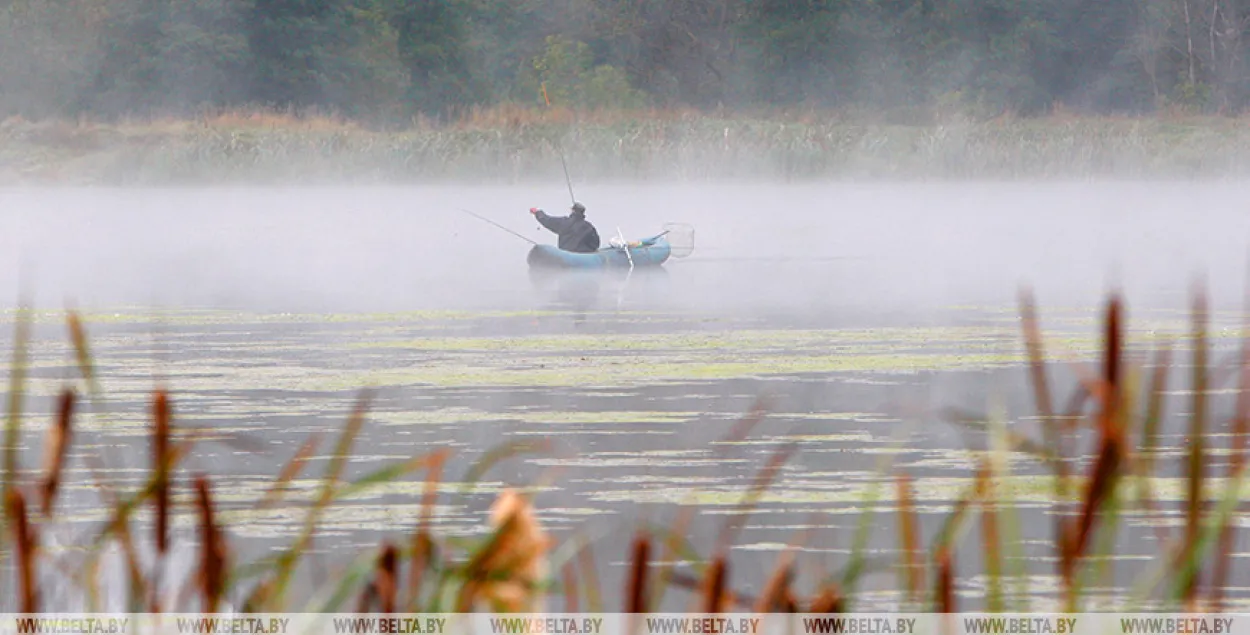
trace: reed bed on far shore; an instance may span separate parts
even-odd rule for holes
[[[1126,514],[1153,514],[1159,511],[1149,485],[1157,467],[1157,443],[1173,352],[1164,346],[1146,360],[1125,350],[1125,309],[1120,297],[1108,298],[1101,330],[1104,346],[1097,368],[1072,364],[1079,381],[1071,388],[1054,384],[1032,296],[1025,292],[1020,300],[1022,335],[1030,361],[1026,368],[1042,433],[1034,439],[1000,417],[951,411],[950,419],[985,432],[989,448],[978,454],[975,476],[926,545],[913,493],[916,477],[883,462],[885,491],[892,479],[897,504],[888,512],[877,510],[870,495],[853,531],[850,556],[816,584],[800,588],[795,581],[796,553],[806,538],[800,534],[756,583],[757,595],[739,592],[750,573],[733,569],[730,553],[742,524],[796,453],[795,445],[779,443],[713,541],[695,542],[687,533],[696,508],[683,506],[670,524],[639,526],[632,542],[619,548],[629,568],[624,589],[602,589],[585,544],[556,544],[542,526],[540,509],[521,491],[504,490],[490,510],[488,535],[475,540],[439,535],[434,522],[448,449],[389,464],[349,482],[343,475],[356,439],[368,419],[370,393],[362,392],[336,439],[297,536],[289,545],[253,562],[239,562],[215,501],[213,473],[188,474],[183,461],[195,451],[195,437],[177,434],[176,397],[157,387],[151,398],[148,475],[135,491],[115,491],[98,484],[110,517],[71,554],[46,550],[40,536],[58,523],[57,495],[63,490],[66,458],[83,398],[68,386],[58,400],[42,466],[29,470],[18,464],[17,441],[21,432],[29,316],[23,313],[16,322],[3,457],[3,554],[18,591],[9,610],[250,611],[378,611],[463,612],[483,610],[530,612],[537,609],[653,611],[668,594],[683,594],[698,611],[835,612],[854,610],[865,574],[883,569],[896,571],[901,610],[961,611],[955,591],[963,578],[983,577],[988,611],[1030,611],[1038,607],[1020,587],[1025,584],[1018,508],[995,494],[1013,459],[1027,458],[1046,466],[1053,478],[1051,543],[1062,611],[1086,611],[1108,560],[1117,551],[1117,529]],[[1197,292],[1192,307],[1187,461],[1183,527],[1159,527],[1158,555],[1122,601],[1124,610],[1163,607],[1223,611],[1247,468],[1245,439],[1250,428],[1250,346],[1244,341],[1231,364],[1210,363],[1206,296]],[[418,475],[424,482],[419,520],[406,535],[386,536],[375,548],[341,556],[348,561],[311,599],[293,590],[293,581],[317,539],[320,520],[332,505],[377,486]],[[172,509],[181,504],[193,512],[196,528],[194,572],[185,579],[161,578],[162,560],[167,557]],[[255,507],[278,504],[287,484],[304,472],[321,439],[313,435],[295,451]],[[89,403],[101,400],[84,325],[72,312],[68,326]],[[101,606],[100,557],[107,548],[121,554],[124,606]],[[897,560],[885,563],[866,550],[876,514],[897,514]],[[514,443],[488,451],[464,478],[472,484],[503,458],[544,450],[542,443]],[[1211,392],[1229,382],[1239,391],[1230,422],[1217,421],[1208,401]],[[767,409],[763,402],[728,433],[730,442],[748,437]],[[1207,468],[1218,443],[1231,459],[1221,475]],[[134,533],[140,509],[153,511],[152,533]],[[65,606],[66,588],[76,588],[86,606]],[[973,570],[960,555],[982,552],[981,570]],[[1230,423],[1231,434],[1207,437],[1215,423]],[[980,545],[968,540],[972,526],[979,526]],[[42,575],[69,567],[71,576]],[[681,570],[671,564],[680,559],[694,564]]]
[[[170,185],[175,184],[385,183],[412,184],[457,181],[508,183],[561,177],[557,153],[562,149],[578,181],[662,180],[667,181],[868,179],[931,179],[1239,178],[1250,175],[1250,129],[1243,118],[1193,117],[1127,118],[1054,115],[1040,118],[1001,117],[989,120],[948,117],[901,124],[831,113],[712,115],[683,112],[580,113],[503,108],[471,113],[453,124],[435,125],[419,121],[386,128],[369,127],[343,118],[232,111],[193,119],[132,120],[112,123],[8,120],[0,123],[0,184]]]

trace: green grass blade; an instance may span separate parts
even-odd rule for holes
[[[366,492],[375,487],[393,482],[410,473],[430,466],[436,459],[436,453],[441,451],[435,452],[383,467],[371,473],[338,488],[334,495],[334,500],[345,500]]]

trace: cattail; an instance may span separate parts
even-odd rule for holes
[[[458,612],[469,612],[478,599],[488,601],[497,611],[512,612],[538,612],[539,600],[536,588],[546,572],[546,554],[551,542],[538,523],[532,505],[526,498],[509,488],[502,493],[491,508],[490,520],[495,532],[493,539],[472,558],[466,567],[469,582],[465,584],[457,604]]]
[[[74,311],[69,311],[67,318],[67,322],[72,344],[74,348],[78,365],[84,377],[89,383],[94,382],[94,375],[85,329],[78,314]]]
[[[1122,415],[1121,361],[1122,333],[1122,306],[1118,297],[1113,297],[1108,304],[1105,331],[1105,344],[1102,385],[1102,406],[1099,416],[1099,428],[1100,432],[1098,453],[1082,499],[1082,506],[1075,530],[1065,530],[1061,535],[1061,572],[1065,585],[1072,592],[1077,562],[1084,556],[1102,506],[1114,490],[1126,454]],[[1069,596],[1069,604],[1076,598]]]
[[[28,521],[25,498],[17,488],[11,488],[8,492],[6,503],[8,508],[8,515],[13,525],[22,612],[30,614],[39,612],[35,584],[35,561],[37,545],[37,539]]]
[[[45,458],[45,477],[42,488],[42,511],[45,516],[50,516],[54,506],[55,497],[59,487],[71,439],[72,429],[71,423],[75,402],[75,392],[71,389],[65,389],[59,398],[55,425],[49,429]]]
[[[224,590],[226,566],[226,554],[223,538],[215,520],[215,514],[208,479],[200,474],[195,480],[196,498],[200,517],[200,536],[202,545],[200,573],[199,578],[203,600],[204,612],[216,612],[218,603]]]
[[[727,563],[722,556],[712,561],[704,580],[703,594],[704,600],[704,613],[715,614],[723,612],[724,608],[727,583]]]
[[[944,548],[937,556],[937,574],[935,596],[938,612],[947,614],[956,612],[954,597],[954,577],[952,552]]]
[[[153,421],[152,449],[155,509],[156,513],[155,540],[158,552],[161,556],[168,550],[168,527],[170,502],[169,491],[170,450],[169,446],[170,430],[170,407],[167,393],[163,390],[158,390],[154,396],[152,407]]]
[[[647,612],[647,577],[650,553],[650,541],[645,534],[640,533],[634,540],[632,552],[632,560],[626,605],[627,612],[634,614]]]
[[[394,613],[396,600],[398,582],[397,577],[397,564],[398,556],[396,548],[392,545],[386,543],[379,557],[375,585],[383,613]]]

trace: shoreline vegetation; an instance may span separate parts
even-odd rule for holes
[[[900,124],[878,116],[837,112],[772,112],[728,114],[649,110],[581,112],[512,107],[473,110],[453,123],[437,125],[418,118],[403,126],[375,127],[341,117],[255,110],[225,112],[193,118],[130,119],[111,122],[57,120],[33,121],[13,116],[0,122],[0,185],[74,185],[141,186],[233,184],[424,184],[442,182],[513,183],[536,179],[561,179],[560,152],[566,158],[575,181],[655,181],[990,180],[1128,178],[1228,179],[1250,176],[1250,128],[1245,117],[1166,115],[1147,117],[1080,116],[1057,112],[1041,117],[1000,116],[990,119],[951,115],[910,117]]]

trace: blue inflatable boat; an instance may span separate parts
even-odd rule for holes
[[[653,237],[629,243],[628,247],[609,246],[590,253],[579,253],[562,250],[552,245],[539,244],[532,247],[526,259],[530,267],[573,269],[629,268],[631,264],[635,267],[653,267],[661,265],[671,256],[672,249],[664,233]]]

